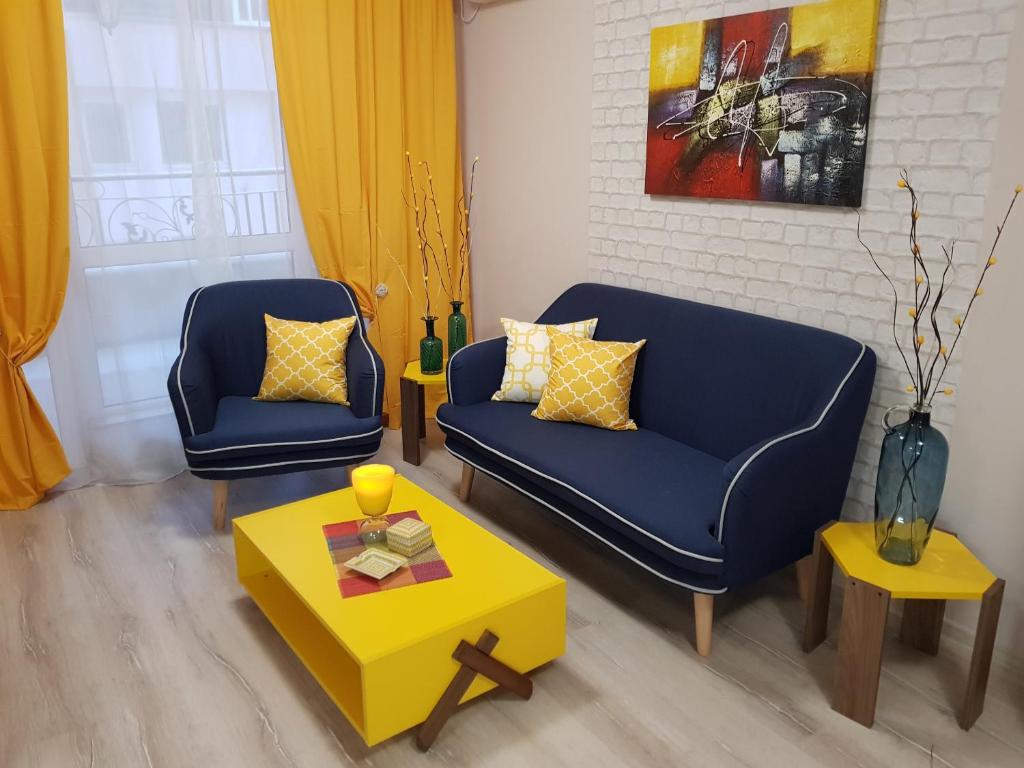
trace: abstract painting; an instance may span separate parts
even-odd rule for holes
[[[646,194],[859,207],[861,203],[879,7],[879,0],[830,0],[826,2],[652,29],[646,184]]]

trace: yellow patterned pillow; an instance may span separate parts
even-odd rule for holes
[[[646,340],[635,342],[611,342],[583,339],[549,329],[551,368],[548,382],[537,408],[531,414],[541,420],[575,422],[617,431],[636,430],[636,425],[629,415],[629,402],[637,357]]]
[[[592,338],[598,322],[597,318],[554,326],[541,325],[501,318],[501,322],[507,336],[506,364],[500,389],[491,398],[496,401],[537,403],[547,382],[550,365],[548,328],[552,327],[574,336]]]
[[[265,313],[267,350],[264,376],[256,400],[283,401],[302,400],[349,405],[348,399],[345,355],[349,337],[356,323],[356,317],[342,318],[321,323],[277,319]]]

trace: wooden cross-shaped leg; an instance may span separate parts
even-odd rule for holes
[[[498,642],[498,637],[486,629],[475,646],[463,640],[459,643],[452,657],[462,665],[420,729],[417,735],[417,744],[422,751],[428,750],[436,739],[444,725],[456,710],[460,701],[477,675],[481,674],[524,699],[529,699],[532,694],[532,680],[489,655]]]

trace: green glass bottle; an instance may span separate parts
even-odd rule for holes
[[[426,325],[426,336],[420,340],[420,364],[421,372],[426,375],[442,373],[443,368],[444,353],[442,340],[435,335],[434,324],[438,317],[430,315],[422,318]]]
[[[462,348],[467,345],[468,324],[466,315],[462,313],[463,302],[460,300],[451,300],[452,312],[448,318],[448,352],[449,358]]]

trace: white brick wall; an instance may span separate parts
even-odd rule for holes
[[[792,0],[595,0],[595,22],[589,270],[594,281],[628,286],[824,327],[867,342],[879,357],[879,374],[849,493],[847,515],[867,517],[873,505],[874,472],[881,438],[880,417],[886,406],[908,402],[907,379],[891,336],[891,306],[887,287],[855,239],[856,213],[843,209],[648,197],[643,194],[650,29],[659,26],[798,4]],[[911,264],[907,253],[908,195],[896,187],[899,168],[906,165],[922,197],[921,241],[927,258],[940,259],[939,238],[958,237],[956,290],[951,293],[946,325],[970,295],[979,262],[990,245],[990,233],[981,233],[984,197],[987,190],[1010,34],[1015,20],[1016,0],[883,0],[862,212],[864,237],[887,268],[895,267],[908,287]],[[936,398],[935,423],[949,435],[957,398]],[[960,373],[955,362],[946,380],[955,387]]]

